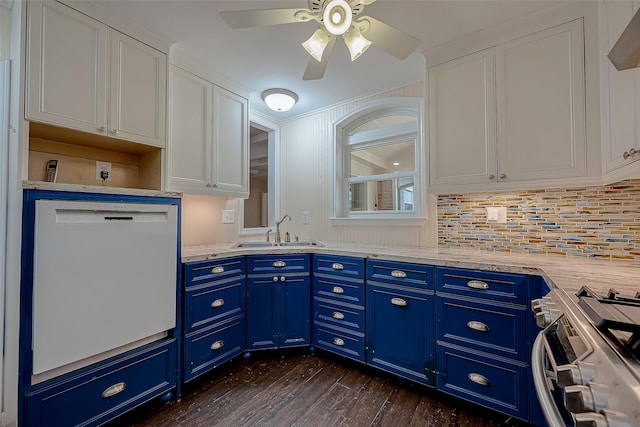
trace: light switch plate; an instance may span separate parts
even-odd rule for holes
[[[234,210],[224,210],[223,213],[223,224],[233,224],[235,221],[235,214]]]
[[[505,206],[486,206],[487,216],[487,221],[497,223],[507,223],[507,211]]]

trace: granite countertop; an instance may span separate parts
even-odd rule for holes
[[[47,190],[54,191],[80,192],[125,195],[140,196],[163,197],[181,198],[183,193],[175,192],[167,192],[158,190],[154,190],[127,188],[115,187],[98,186],[75,184],[55,183],[39,181],[23,181],[22,185],[23,189]]]
[[[280,247],[258,248],[232,248],[232,243],[213,245],[182,247],[182,262],[199,261],[231,256],[255,254],[300,253],[321,253],[427,264],[434,265],[538,275],[542,276],[549,285],[562,289],[568,294],[573,294],[584,285],[588,286],[599,294],[605,294],[611,287],[619,291],[621,296],[634,296],[640,289],[640,262],[625,260],[609,260],[575,257],[564,257],[556,255],[494,252],[482,250],[429,248],[383,247],[349,244],[326,244],[322,247]]]

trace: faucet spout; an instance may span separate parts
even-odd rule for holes
[[[278,244],[281,242],[280,227],[281,223],[285,221],[286,218],[289,218],[289,221],[291,221],[291,219],[290,215],[286,214],[285,214],[280,221],[276,222],[276,228],[275,239],[275,243]]]

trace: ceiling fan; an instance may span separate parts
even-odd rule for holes
[[[272,9],[225,11],[221,12],[221,17],[229,27],[234,29],[285,24],[315,20],[321,25],[306,42],[301,44],[311,56],[302,80],[322,79],[337,36],[342,36],[351,56],[353,62],[373,44],[400,60],[404,60],[417,48],[421,41],[413,36],[369,16],[360,16],[365,7],[376,0],[308,0],[308,9]]]

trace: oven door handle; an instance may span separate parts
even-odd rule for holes
[[[555,403],[547,384],[547,378],[545,374],[545,358],[544,333],[540,331],[534,342],[532,352],[532,372],[534,384],[537,396],[546,420],[550,427],[563,427],[566,425]]]

